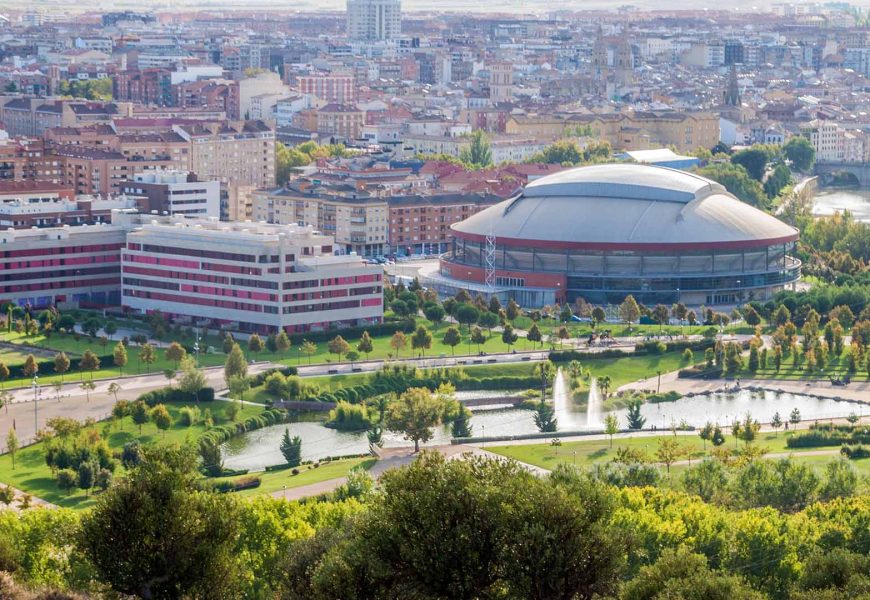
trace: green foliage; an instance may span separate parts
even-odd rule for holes
[[[488,137],[483,130],[478,129],[471,134],[470,139],[470,144],[466,147],[462,148],[460,152],[459,160],[473,169],[481,169],[492,165],[492,154]]]
[[[732,155],[730,160],[732,164],[743,167],[750,177],[759,182],[764,180],[765,171],[768,161],[768,154],[763,150],[755,146],[740,151]]]
[[[811,169],[815,158],[815,149],[808,139],[802,136],[793,136],[784,144],[782,149],[785,156],[797,170],[807,172]]]
[[[557,431],[558,425],[554,407],[550,404],[542,400],[536,407],[534,415],[534,422],[539,431],[543,433],[553,432]]]
[[[289,429],[286,428],[280,445],[280,450],[287,464],[292,467],[298,466],[301,462],[301,453],[302,439],[298,436],[291,438],[289,434]]]
[[[697,170],[698,174],[713,180],[721,184],[739,199],[751,205],[758,207],[764,207],[767,203],[767,197],[759,181],[752,178],[744,167],[738,164],[724,163],[713,163]]]
[[[628,404],[627,410],[628,410],[626,417],[629,430],[638,430],[642,429],[646,422],[646,418],[641,415],[641,408],[642,402],[639,400],[634,400]]]
[[[332,428],[343,431],[363,431],[369,429],[371,422],[369,412],[365,404],[351,404],[345,401],[339,401],[334,409],[331,410],[325,425]]]

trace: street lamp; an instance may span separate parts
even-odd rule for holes
[[[39,388],[38,379],[38,375],[34,375],[32,382],[32,385],[34,393],[34,412],[35,424],[34,435],[38,430],[38,396]]]

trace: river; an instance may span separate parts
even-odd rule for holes
[[[814,199],[813,213],[818,216],[829,215],[846,210],[850,211],[858,221],[870,222],[870,189],[865,188],[859,189],[822,189],[818,190]]]

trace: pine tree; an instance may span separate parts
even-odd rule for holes
[[[288,465],[292,467],[297,467],[301,462],[301,451],[302,439],[298,436],[291,438],[289,433],[289,429],[285,427],[285,431],[280,446],[280,450]]]

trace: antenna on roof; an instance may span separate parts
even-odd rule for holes
[[[494,234],[492,217],[490,218],[489,225],[489,229],[485,239],[486,243],[485,254],[485,284],[489,293],[493,295],[495,286],[495,258],[496,238]]]

